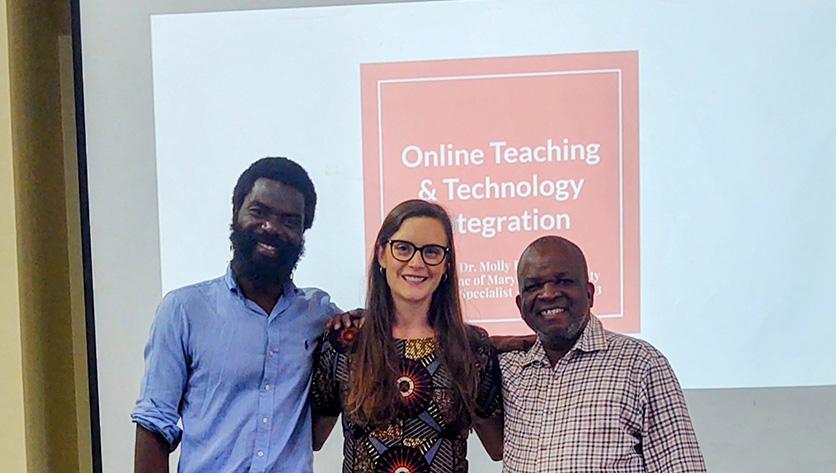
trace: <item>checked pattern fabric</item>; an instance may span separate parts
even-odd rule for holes
[[[703,459],[679,383],[665,357],[648,343],[604,330],[599,320],[593,315],[575,346],[552,367],[539,339],[528,352],[511,352],[500,355],[504,400],[505,432],[503,473],[524,473],[543,472],[556,473],[595,472],[628,473],[661,472],[669,473],[706,472]]]

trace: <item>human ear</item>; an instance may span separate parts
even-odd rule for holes
[[[595,288],[594,284],[590,282],[588,282],[586,286],[586,289],[589,302],[589,308],[592,308],[594,300]]]
[[[381,268],[386,269],[384,254],[385,248],[380,246],[377,246],[376,251],[376,256],[378,264]]]

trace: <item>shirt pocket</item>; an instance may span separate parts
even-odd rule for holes
[[[564,411],[567,433],[574,438],[580,441],[599,442],[618,444],[623,441],[627,432],[622,415],[622,405],[612,398],[602,396],[598,398],[585,398],[569,404]]]
[[[285,376],[292,377],[298,380],[309,380],[312,374],[314,353],[318,346],[318,336],[298,336],[294,337],[290,337],[286,344],[282,348],[281,353],[283,359],[279,361],[279,373]]]

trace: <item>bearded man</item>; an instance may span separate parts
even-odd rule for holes
[[[320,289],[296,288],[291,277],[304,248],[304,232],[312,226],[316,203],[316,191],[304,168],[287,158],[264,158],[252,164],[239,178],[234,190],[231,235],[233,257],[224,276],[171,291],[160,303],[145,352],[146,368],[139,399],[131,416],[136,425],[135,472],[168,472],[168,455],[180,445],[179,472],[312,472],[311,417],[307,401],[312,367],[312,355],[327,320],[340,311]]]

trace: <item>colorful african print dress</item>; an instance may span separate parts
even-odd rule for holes
[[[453,384],[449,372],[439,357],[438,346],[433,338],[395,341],[400,360],[400,370],[395,376],[402,399],[401,414],[384,428],[370,429],[355,425],[343,415],[344,449],[343,473],[464,473],[468,471],[466,456],[468,430],[455,427],[457,410],[452,397]],[[348,392],[350,369],[351,334],[339,331],[325,337],[315,363],[311,394],[311,403],[315,414],[326,416],[341,415]],[[501,380],[496,352],[485,331],[476,327],[470,327],[479,371],[479,377],[476,415],[487,418],[501,408]]]

